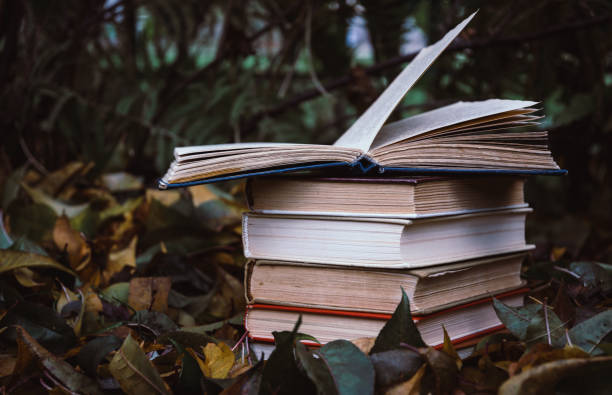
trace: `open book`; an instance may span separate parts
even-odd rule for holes
[[[159,183],[160,188],[177,187],[251,176],[327,167],[351,166],[366,172],[376,168],[379,172],[400,171],[414,173],[463,173],[563,174],[553,159],[547,145],[547,131],[525,130],[525,126],[536,125],[541,116],[535,115],[537,102],[493,99],[477,102],[460,102],[385,125],[387,119],[408,91],[443,51],[473,18],[473,13],[436,43],[421,50],[418,54],[377,99],[333,145],[288,144],[284,143],[239,143],[175,148],[174,161]]]

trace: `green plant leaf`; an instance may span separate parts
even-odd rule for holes
[[[573,344],[581,348],[590,353],[596,352],[598,344],[604,339],[604,337],[612,331],[612,310],[606,310],[574,326],[569,332],[569,336]]]
[[[565,326],[552,309],[547,307],[547,313],[545,317],[543,308],[538,311],[531,319],[527,327],[524,340],[528,346],[539,343],[548,343],[548,338],[550,334],[550,343],[555,347],[562,347],[566,344],[565,331]],[[547,328],[546,319],[548,320],[548,326]]]
[[[407,380],[414,375],[424,362],[420,354],[408,349],[394,349],[377,353],[370,356],[375,372],[376,388],[384,388]]]
[[[605,293],[612,291],[612,270],[610,270],[610,265],[608,265],[596,262],[574,262],[569,266],[569,270],[577,274],[581,277],[581,280],[586,287],[599,288]]]
[[[51,268],[63,271],[75,276],[77,275],[73,271],[50,258],[46,256],[28,252],[9,250],[0,250],[0,274],[9,271],[21,268],[29,268],[38,267]]]
[[[69,205],[51,197],[42,191],[35,188],[32,188],[27,185],[22,183],[23,188],[30,196],[34,202],[44,205],[50,208],[59,216],[65,214],[68,218],[72,218],[76,216],[88,207],[89,203],[87,203],[76,205]]]
[[[392,350],[400,347],[400,343],[405,343],[417,347],[425,347],[426,345],[421,336],[411,316],[409,299],[404,290],[402,288],[402,298],[391,318],[384,326],[379,333],[370,354],[374,354],[380,352]]]
[[[111,335],[94,338],[82,347],[76,357],[77,364],[90,376],[93,377],[97,377],[97,367],[111,351],[117,350],[123,343],[122,339],[114,335]]]
[[[309,379],[313,382],[317,389],[317,394],[329,394],[331,395],[339,393],[330,370],[322,359],[314,356],[307,348],[306,346],[299,342],[296,343],[295,353],[296,357]]]
[[[119,383],[123,391],[130,394],[142,394],[149,393],[170,394],[169,390],[157,371],[138,344],[129,334],[118,351],[117,351],[109,365],[109,370],[113,376]]]
[[[375,381],[374,368],[369,358],[352,343],[346,340],[336,340],[326,344],[320,349],[316,353],[323,359],[335,381],[338,393],[347,395],[356,393],[365,394],[373,394]]]
[[[493,298],[493,305],[498,317],[509,331],[518,338],[524,341],[526,338],[527,329],[532,320],[541,311],[542,306],[538,304],[531,304],[520,307],[515,307],[507,306],[496,298]]]

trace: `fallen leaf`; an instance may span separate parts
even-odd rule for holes
[[[395,385],[385,392],[385,395],[416,395],[420,394],[420,385],[421,381],[426,369],[427,365],[423,364],[417,371],[410,379],[402,383]]]
[[[60,251],[66,250],[71,268],[75,270],[86,283],[93,275],[93,273],[97,270],[93,265],[89,265],[91,261],[91,249],[89,245],[79,232],[72,228],[67,217],[63,215],[57,218],[53,231],[53,239],[56,246]]]
[[[50,258],[42,255],[28,252],[8,250],[0,250],[0,273],[22,268],[44,267],[57,269],[71,274],[75,276],[77,275],[73,271]]]
[[[352,343],[364,353],[367,355],[371,353],[370,352],[375,343],[376,339],[375,337],[361,337],[363,338],[359,338],[351,340]]]
[[[348,395],[357,393],[364,394],[374,394],[375,375],[373,366],[371,361],[366,354],[362,353],[355,345],[346,340],[336,340],[325,344],[325,345],[315,352],[326,364],[335,382],[338,393]]]
[[[462,360],[459,356],[444,326],[443,325],[444,341],[442,351],[454,359],[456,363],[458,371],[459,370],[461,370],[462,366]]]
[[[35,362],[42,368],[46,370],[56,379],[71,391],[89,394],[101,394],[102,392],[94,381],[82,374],[78,372],[68,363],[63,360],[56,357],[44,348],[21,327],[16,328],[17,333],[18,355],[23,355],[15,366],[17,373],[31,363]]]
[[[75,217],[88,207],[89,203],[87,203],[76,205],[70,205],[53,198],[37,188],[32,188],[23,182],[22,185],[23,189],[27,192],[34,202],[44,205],[50,208],[59,216],[66,216],[69,218]]]
[[[90,341],[81,348],[76,356],[77,363],[90,377],[97,377],[97,367],[111,351],[117,350],[121,346],[123,342],[119,337],[112,335],[108,336],[96,337]]]
[[[126,267],[136,269],[136,249],[138,240],[138,236],[134,236],[127,247],[119,250],[113,250],[109,253],[107,262],[102,273],[103,281],[107,284],[114,275],[122,271]]]
[[[43,282],[36,281],[36,273],[28,268],[23,267],[23,268],[14,269],[13,274],[16,280],[24,287],[30,288],[45,285],[45,283]]]
[[[194,354],[197,362],[205,376],[215,379],[222,379],[226,378],[235,362],[235,356],[232,350],[224,342],[219,342],[219,344],[209,343],[204,347],[202,347],[202,351],[205,356],[205,361],[203,361]]]
[[[168,305],[168,297],[171,286],[171,277],[138,277],[132,279],[129,284],[128,304],[136,311],[145,310],[151,310],[161,312],[167,311]]]
[[[591,318],[582,322],[575,326],[570,330],[568,335],[573,344],[581,348],[590,353],[596,351],[597,346],[604,338],[608,334],[612,331],[612,310],[606,310]]]
[[[15,366],[16,366],[17,360],[16,356],[11,354],[0,354],[0,378],[3,378],[13,374]]]
[[[145,394],[149,393],[170,394],[171,392],[160,376],[158,372],[134,339],[129,335],[124,341],[122,346],[115,354],[109,365],[109,371],[119,383],[123,391],[130,394]]]
[[[406,381],[416,373],[424,363],[424,361],[420,354],[408,349],[400,348],[373,354],[370,357],[375,370],[376,388],[385,388]]]
[[[130,191],[139,190],[143,188],[143,177],[137,177],[131,174],[124,172],[118,172],[116,173],[108,173],[101,176],[101,180],[104,186],[113,192],[122,191]]]
[[[520,374],[512,377],[501,385],[498,392],[499,395],[533,395],[545,393],[554,393],[556,387],[559,382],[564,381],[562,388],[564,393],[568,390],[565,378],[575,381],[576,389],[582,393],[591,393],[586,389],[590,385],[603,385],[602,390],[609,389],[612,378],[609,373],[612,369],[612,357],[593,357],[595,358],[565,359],[551,362],[543,364]],[[595,373],[591,380],[585,380],[585,374],[591,374]],[[570,390],[569,393],[575,393]]]

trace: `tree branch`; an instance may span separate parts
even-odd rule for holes
[[[448,47],[445,53],[450,53],[468,49],[479,49],[494,46],[510,46],[527,42],[540,40],[563,33],[584,29],[603,24],[612,20],[612,15],[606,15],[600,17],[578,22],[560,25],[546,30],[529,34],[513,36],[504,38],[496,38],[478,39],[456,43]],[[286,100],[271,108],[262,110],[251,117],[244,123],[243,135],[247,135],[255,129],[259,121],[264,118],[278,115],[304,102],[315,98],[321,95],[321,91],[315,88],[300,93]],[[375,75],[387,69],[410,61],[417,55],[419,51],[415,51],[410,53],[383,61],[365,69],[366,74],[371,75]],[[354,75],[350,74],[338,78],[323,85],[325,91],[329,92],[348,85],[354,81]]]

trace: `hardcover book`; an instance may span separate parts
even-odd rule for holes
[[[244,253],[247,258],[361,267],[394,268],[416,268],[527,250],[532,248],[525,243],[525,217],[532,209],[522,208],[426,219],[408,220],[386,218],[330,217],[244,214],[242,227]]]
[[[377,99],[333,145],[292,144],[286,143],[245,143],[184,147],[177,147],[174,152],[175,159],[158,185],[161,189],[267,174],[318,168],[349,167],[366,172],[376,169],[380,173],[398,171],[419,174],[474,173],[547,174],[563,174],[553,159],[547,145],[547,132],[523,127],[534,126],[542,116],[535,115],[537,102],[529,101],[492,99],[478,102],[460,102],[385,125],[387,119],[407,92],[443,51],[473,18],[473,13],[437,42],[423,49],[389,85]]]
[[[490,210],[526,207],[523,190],[525,177],[505,176],[437,177],[373,177],[350,178],[277,176],[249,178],[246,188],[247,202],[250,210],[257,213],[270,214],[336,216],[403,218],[411,219],[447,215],[455,215]]]
[[[386,270],[337,267],[309,264],[301,264],[273,261],[249,261],[245,269],[245,290],[247,302],[251,304],[267,304],[335,310],[377,312],[391,314],[401,300],[401,288],[408,294],[412,315],[423,315],[519,287],[523,284],[520,277],[521,265],[526,253],[518,253],[436,266],[423,269],[401,270]]]
[[[322,344],[338,339],[350,340],[365,337],[376,337],[387,321],[391,318],[391,314],[384,314],[293,307],[266,305],[250,305],[245,316],[245,325],[251,339],[258,341],[273,342],[272,331],[291,331],[299,316],[303,316],[300,332],[313,336]],[[505,328],[494,311],[491,298],[485,298],[427,315],[413,318],[424,342],[433,347],[443,343],[443,326],[447,331],[452,342],[457,343]],[[525,289],[518,289],[496,296],[505,304],[513,307],[522,306]]]

